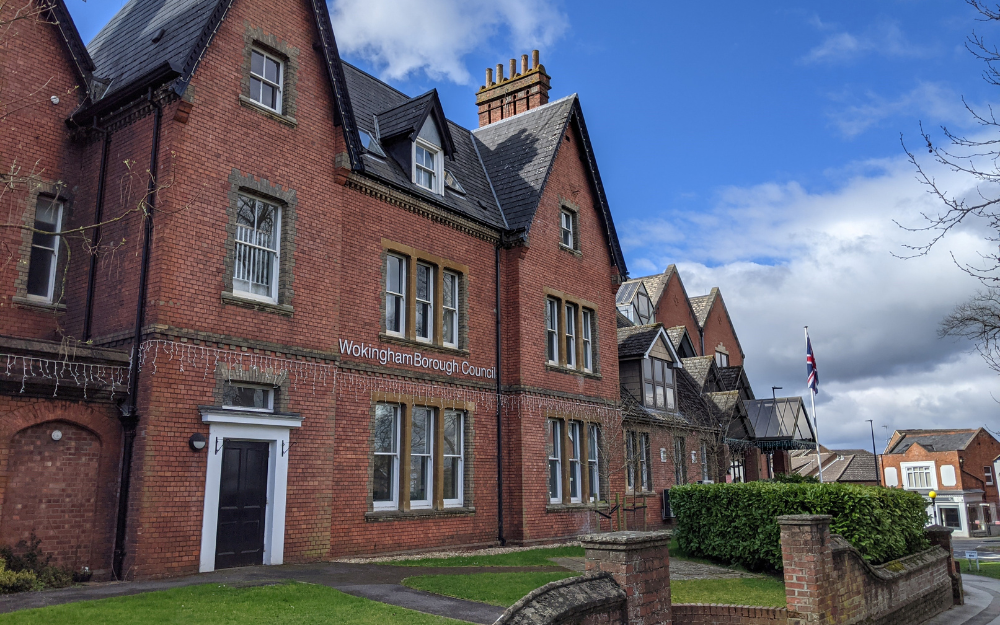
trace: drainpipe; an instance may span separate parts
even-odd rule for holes
[[[112,134],[110,130],[103,130],[104,140],[102,144],[101,158],[94,219],[96,226],[93,232],[91,243],[91,249],[85,310],[85,315],[83,333],[83,342],[89,341],[91,337],[93,302],[97,261],[96,247],[99,243],[101,229],[99,224],[102,220],[108,157]]]
[[[500,255],[500,246],[498,243],[495,247],[496,302],[496,400],[497,404],[496,423],[497,453],[497,488],[498,543],[503,546],[507,543],[504,534],[503,503],[503,464],[502,423],[501,351],[501,310],[500,306],[501,296]]]
[[[155,205],[156,182],[158,167],[158,156],[163,106],[153,98],[151,87],[146,98],[155,109],[150,162],[150,173],[145,201],[146,207],[143,245],[133,342],[130,360],[129,393],[127,406],[123,407],[121,421],[123,428],[123,448],[118,511],[113,564],[113,572],[116,580],[122,580],[124,575],[123,566],[126,553],[125,547],[132,458],[137,427],[139,419],[137,400],[139,380],[139,353],[146,298],[148,272],[153,230],[153,212]]]

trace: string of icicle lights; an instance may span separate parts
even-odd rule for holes
[[[474,401],[478,411],[486,410],[495,411],[497,406],[496,390],[471,388],[460,384],[426,382],[405,378],[350,372],[331,364],[314,360],[297,360],[281,357],[157,339],[146,341],[140,347],[140,370],[150,370],[154,374],[163,366],[177,366],[180,371],[200,371],[204,379],[213,374],[220,364],[225,365],[230,380],[236,371],[252,374],[256,381],[280,385],[286,382],[294,389],[307,386],[314,393],[321,387],[361,400],[375,393],[411,396],[417,401],[436,400],[455,407]],[[555,397],[533,393],[504,393],[500,395],[501,408],[508,413],[570,413],[596,420],[606,421],[618,418],[621,411],[612,405]]]
[[[128,367],[76,362],[35,357],[26,355],[0,354],[0,374],[6,380],[21,381],[20,393],[24,393],[29,382],[41,381],[45,383],[54,382],[53,396],[57,395],[60,386],[71,385],[83,389],[85,399],[89,389],[110,390],[113,398],[115,391],[124,391],[128,384]]]

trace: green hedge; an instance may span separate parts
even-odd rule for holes
[[[828,514],[832,516],[831,532],[841,535],[874,564],[880,564],[930,547],[923,531],[927,521],[926,502],[919,494],[902,490],[846,484],[791,484],[768,482],[752,482],[743,484],[684,485],[670,489],[670,502],[678,523],[675,533],[679,548],[690,556],[701,557],[743,566],[751,570],[782,569],[778,516],[794,514]]]

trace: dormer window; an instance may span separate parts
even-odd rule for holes
[[[643,383],[643,403],[646,407],[659,409],[674,410],[676,405],[674,390],[674,377],[673,372],[668,363],[658,358],[646,357],[642,361]]]
[[[254,48],[251,55],[250,98],[265,107],[280,114],[282,110],[282,86],[283,62],[276,57]]]

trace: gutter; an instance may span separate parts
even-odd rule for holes
[[[132,459],[138,421],[139,351],[140,347],[142,324],[144,318],[153,230],[153,214],[155,207],[159,148],[163,110],[162,104],[154,98],[151,86],[146,99],[155,109],[150,161],[150,174],[145,201],[146,208],[144,235],[133,341],[130,363],[128,404],[122,407],[120,419],[124,434],[116,532],[113,562],[113,575],[120,582],[124,576],[123,565],[127,553],[125,549]]]

